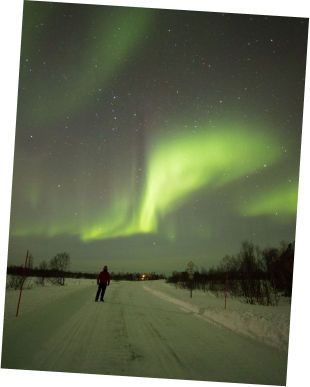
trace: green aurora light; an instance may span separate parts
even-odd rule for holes
[[[105,239],[144,233],[160,233],[164,230],[159,229],[159,222],[178,209],[194,194],[204,189],[206,194],[211,193],[223,185],[248,175],[264,169],[264,164],[275,165],[281,158],[281,148],[269,134],[260,130],[241,128],[224,127],[215,130],[205,129],[195,133],[191,136],[178,134],[150,139],[149,143],[145,183],[141,188],[141,192],[137,193],[134,187],[134,172],[131,172],[122,186],[115,183],[114,187],[110,194],[109,201],[101,208],[97,206],[95,210],[91,209],[91,199],[85,206],[81,222],[73,221],[70,206],[63,205],[63,211],[55,211],[50,217],[42,220],[41,216],[32,226],[20,225],[12,229],[12,234],[16,236],[35,235],[46,235],[50,237],[62,234],[78,235],[82,241],[86,242],[97,239]],[[257,199],[257,203],[240,210],[240,215],[256,216],[260,214],[271,213],[275,209],[268,207],[269,200],[273,200],[279,212],[288,210],[288,203],[286,199],[281,199],[287,194],[290,198],[290,213],[296,208],[297,192],[288,191],[280,187],[276,191],[267,194]],[[39,186],[34,186],[29,197],[29,203],[34,206],[39,200]],[[176,229],[170,219],[169,224],[171,229]]]
[[[292,217],[296,217],[297,210],[298,190],[298,182],[288,182],[288,183],[279,185],[271,188],[262,194],[258,197],[248,202],[246,206],[239,207],[240,214],[243,215],[250,216],[273,215],[273,219],[278,221],[285,222],[286,219],[290,219]]]

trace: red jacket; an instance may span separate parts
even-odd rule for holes
[[[103,272],[100,272],[97,278],[97,282],[104,283],[102,284],[107,284],[107,282],[109,286],[110,282],[110,277],[109,272],[105,271],[101,271]]]

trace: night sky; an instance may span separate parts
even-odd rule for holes
[[[8,259],[9,264],[22,264],[28,248],[33,255],[35,266],[64,250],[71,255],[71,270],[98,271],[107,263],[110,271],[153,271],[165,273],[185,269],[188,262],[193,261],[198,268],[216,266],[225,255],[238,253],[242,241],[247,240],[262,247],[279,246],[280,241],[293,242],[295,237],[305,79],[308,18],[75,4],[48,2],[26,2],[24,6],[21,46]]]

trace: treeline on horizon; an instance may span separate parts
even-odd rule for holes
[[[262,249],[250,242],[243,241],[239,252],[234,255],[224,257],[216,268],[212,267],[208,270],[202,267],[200,271],[195,269],[193,279],[189,279],[188,273],[175,271],[167,278],[164,274],[148,273],[114,273],[110,273],[111,280],[120,281],[154,280],[165,279],[167,283],[173,284],[177,287],[181,288],[207,291],[211,291],[217,296],[225,292],[230,296],[244,299],[248,304],[273,305],[278,305],[280,295],[290,299],[292,294],[293,273],[295,242],[288,244],[282,241],[279,248],[269,247]],[[33,256],[29,256],[24,279],[23,274],[24,269],[23,265],[11,265],[7,267],[7,273],[10,277],[7,281],[7,288],[16,289],[20,288],[22,283],[28,282],[28,289],[31,288],[30,279],[35,277],[35,284],[44,286],[46,280],[55,285],[65,285],[65,278],[81,279],[82,278],[96,280],[98,273],[88,273],[69,271],[70,257],[68,253],[60,253],[53,257],[49,262],[43,261],[35,268],[33,264]],[[226,290],[226,278],[227,280],[227,293]]]
[[[283,296],[290,299],[292,295],[293,273],[295,242],[288,244],[282,241],[279,248],[269,247],[262,249],[250,242],[243,241],[239,252],[235,255],[224,257],[216,268],[212,267],[208,271],[203,268],[194,272],[194,277],[191,281],[187,272],[174,272],[165,282],[175,284],[176,287],[191,289],[195,289],[212,292],[217,296],[226,292],[226,282],[227,284],[227,294],[233,297],[243,298],[248,304],[273,305],[278,305],[279,297]]]
[[[122,273],[118,272],[118,273],[111,272],[110,275],[111,280],[120,281],[150,280],[166,279],[166,276],[163,274],[157,274],[154,272],[150,273],[130,272]],[[57,277],[62,274],[59,270],[51,269],[41,269],[37,267],[33,268],[27,268],[25,277],[38,277],[53,278]],[[71,271],[65,271],[65,278],[82,279],[97,279],[98,273],[90,273],[78,271],[79,272]],[[9,265],[7,268],[7,274],[15,276],[23,276],[24,267],[21,265]]]
[[[34,267],[34,259],[31,253],[28,258],[24,277],[24,265],[8,265],[6,274],[10,276],[7,281],[7,288],[18,289],[22,283],[28,283],[28,288],[31,288],[29,279],[35,278],[35,284],[44,286],[45,282],[48,281],[55,285],[65,285],[65,279],[69,278],[74,279],[91,279],[96,280],[99,273],[93,273],[77,271],[69,271],[68,268],[70,266],[71,260],[70,255],[66,252],[62,253],[58,253],[48,262],[43,259],[38,266]],[[161,279],[166,279],[166,276],[162,274],[156,274],[155,272],[149,273],[132,272],[122,273],[118,272],[118,273],[111,272],[110,275],[111,280],[118,281],[156,280]]]

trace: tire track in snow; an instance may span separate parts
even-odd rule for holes
[[[123,311],[121,305],[113,305],[118,299],[122,286],[112,286],[107,289],[106,297],[107,301],[94,303],[95,289],[92,296],[84,303],[80,303],[81,307],[67,320],[63,322],[59,328],[52,333],[46,342],[44,342],[41,349],[37,351],[33,359],[33,364],[36,364],[35,369],[46,371],[71,372],[77,372],[99,374],[128,375],[128,369],[133,357],[133,353],[128,343]]]

